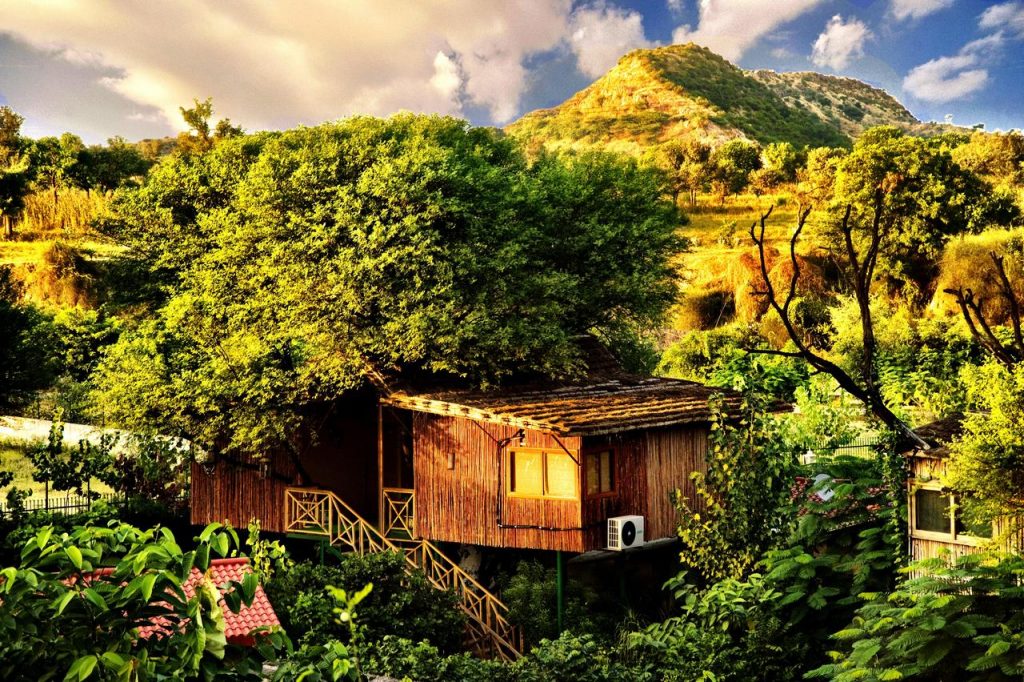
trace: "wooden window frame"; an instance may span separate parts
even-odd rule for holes
[[[584,452],[581,466],[582,474],[582,478],[581,489],[586,498],[590,500],[613,497],[618,496],[619,482],[619,477],[617,469],[618,452],[616,448],[608,446]],[[599,457],[603,452],[608,452],[610,457],[610,470],[612,478],[612,485],[610,490],[591,494],[587,491],[588,487],[586,462],[588,457]],[[600,473],[600,461],[598,464],[598,470]]]
[[[954,493],[944,489],[937,483],[914,483],[909,487],[908,504],[908,524],[911,538],[969,546],[982,546],[992,541],[992,537],[987,538],[975,536],[964,533],[956,533],[958,503]],[[916,516],[917,512],[916,499],[916,494],[920,489],[942,493],[949,498],[951,512],[949,516],[949,533],[922,530],[916,529]],[[995,525],[993,521],[993,538],[996,533]]]
[[[574,487],[574,492],[572,496],[553,495],[548,494],[548,455],[554,455],[568,457],[579,469],[578,454],[554,448],[518,447],[510,447],[504,457],[505,481],[504,488],[507,496],[517,499],[530,499],[556,501],[580,501],[581,485],[579,473],[573,477]],[[514,456],[516,452],[537,453],[541,454],[542,494],[516,492],[511,489],[513,476],[512,472]]]

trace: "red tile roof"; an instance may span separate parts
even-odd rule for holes
[[[242,605],[238,613],[233,613],[227,606],[222,597],[219,602],[225,619],[226,638],[229,643],[251,647],[254,643],[253,630],[264,627],[280,627],[280,623],[273,608],[262,587],[257,585],[252,603],[248,606]],[[246,557],[213,559],[209,569],[210,579],[219,592],[224,585],[231,581],[240,582],[252,569]],[[151,624],[138,628],[139,636],[145,638],[162,635],[167,632],[167,622],[156,618]],[[193,597],[205,575],[194,567],[190,576],[183,586],[185,592],[189,598]],[[109,576],[113,572],[113,568],[100,568],[86,576],[86,580]]]

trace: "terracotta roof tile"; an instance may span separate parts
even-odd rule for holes
[[[243,605],[237,614],[230,611],[223,599],[219,600],[225,620],[227,642],[244,646],[254,645],[253,630],[264,627],[279,627],[280,623],[273,608],[262,587],[257,585],[252,603],[248,606]],[[252,569],[246,557],[214,559],[209,568],[211,580],[218,590],[230,581],[240,582]],[[166,620],[158,618],[149,625],[138,628],[139,637],[146,638],[166,634],[168,625]],[[196,594],[196,589],[205,575],[197,569],[193,568],[190,576],[183,586],[186,594],[191,598]],[[86,576],[86,580],[95,579],[108,576],[113,573],[113,568],[102,568],[94,571]]]

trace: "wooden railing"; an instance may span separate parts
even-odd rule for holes
[[[390,539],[404,541],[415,539],[415,495],[414,490],[401,488],[383,488],[381,514],[382,512],[381,526],[383,535]]]
[[[521,631],[507,620],[507,607],[488,590],[443,553],[437,546],[424,539],[390,539],[363,518],[331,491],[307,488],[287,488],[285,492],[286,531],[323,536],[333,545],[340,545],[360,554],[390,551],[402,553],[410,569],[420,569],[434,588],[453,591],[458,595],[461,609],[467,616],[467,645],[480,656],[514,660],[520,657],[523,645]]]

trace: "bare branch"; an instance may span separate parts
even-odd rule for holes
[[[1009,310],[1018,356],[1024,359],[1024,334],[1022,334],[1020,304],[1013,289],[1005,269],[1004,258],[991,251],[990,256],[994,263],[1000,282],[1000,292],[1007,301],[1009,306]]]
[[[797,327],[790,314],[791,303],[795,300],[800,271],[796,250],[796,246],[811,210],[800,207],[797,225],[789,243],[789,256],[793,270],[784,301],[780,302],[776,290],[769,277],[765,245],[766,223],[772,209],[751,225],[750,236],[757,249],[761,276],[764,283],[764,293],[770,306],[779,317],[797,351],[779,351],[764,349],[756,349],[749,352],[802,358],[814,369],[832,376],[841,388],[862,402],[881,421],[900,434],[903,439],[925,450],[930,447],[890,410],[882,398],[874,380],[874,365],[875,343],[870,307],[870,290],[871,278],[881,243],[882,204],[878,201],[872,223],[871,242],[862,262],[853,242],[852,207],[848,206],[840,226],[846,246],[846,256],[852,269],[854,287],[860,310],[864,336],[865,360],[862,366],[861,384],[840,366],[815,352]]]

